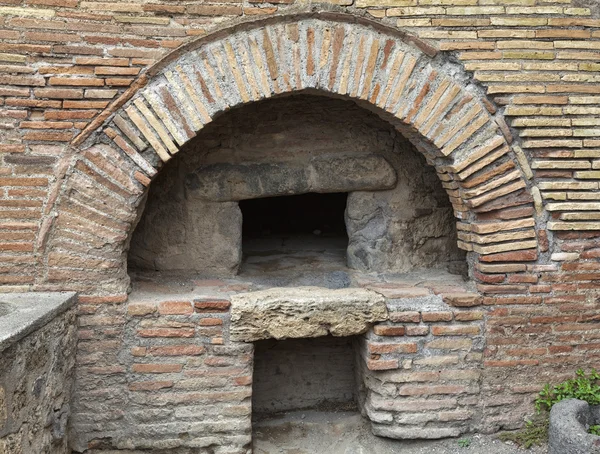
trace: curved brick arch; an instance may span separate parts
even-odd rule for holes
[[[180,55],[172,55],[150,72],[153,77],[102,125],[94,125],[96,134],[87,142],[94,142],[79,154],[65,181],[48,253],[48,281],[87,279],[94,273],[105,282],[126,280],[125,253],[127,237],[136,216],[136,208],[147,186],[162,165],[218,115],[237,106],[283,94],[308,90],[349,98],[368,106],[387,118],[421,151],[436,169],[449,195],[459,222],[459,247],[485,256],[484,261],[515,260],[514,251],[529,251],[520,260],[533,260],[538,255],[531,207],[520,216],[487,216],[480,214],[531,203],[526,181],[528,168],[521,170],[514,158],[527,165],[520,149],[511,150],[505,124],[492,115],[476,92],[449,76],[443,63],[433,59],[434,51],[402,33],[347,16],[324,14],[284,17],[246,24],[203,38]],[[90,250],[72,249],[80,235],[89,237]],[[91,267],[96,257],[102,268]]]

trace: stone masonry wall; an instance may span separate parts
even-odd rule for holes
[[[7,454],[33,453],[64,454],[70,453],[68,426],[70,421],[72,389],[74,376],[76,345],[76,309],[68,309],[43,326],[0,353],[0,452]]]

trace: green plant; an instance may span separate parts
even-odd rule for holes
[[[471,439],[469,438],[463,438],[458,440],[458,446],[462,448],[468,448],[471,444]]]
[[[513,442],[519,446],[528,449],[535,445],[539,446],[546,442],[548,438],[549,419],[547,414],[542,416],[538,416],[527,422],[524,428],[520,430],[512,432],[506,432],[499,435],[500,440]]]
[[[571,398],[579,399],[587,402],[591,405],[600,405],[600,374],[593,368],[588,375],[580,368],[574,377],[554,386],[546,384],[535,400],[536,417],[526,423],[525,427],[518,431],[501,433],[498,437],[503,441],[511,441],[522,447],[528,449],[533,446],[543,444],[548,438],[549,412],[553,405],[564,399]],[[600,435],[600,425],[590,427],[589,432],[596,435]]]
[[[593,368],[588,375],[580,368],[576,373],[576,377],[554,386],[546,384],[535,401],[535,407],[538,413],[543,409],[550,410],[554,404],[564,399],[571,398],[579,399],[587,402],[591,405],[596,405],[600,404],[600,374]]]

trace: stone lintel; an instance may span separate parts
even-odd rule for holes
[[[186,176],[186,185],[192,197],[218,202],[231,201],[314,192],[319,193],[365,191],[390,189],[394,187],[397,179],[395,170],[383,157],[370,154],[362,156],[327,156],[313,157],[308,164],[304,162],[271,162],[219,163],[204,166]]]
[[[388,317],[384,296],[366,289],[329,289],[317,287],[297,287],[295,288],[276,288],[234,295],[231,299],[231,339],[235,341],[248,342],[271,338],[277,339],[318,337],[330,334],[334,336],[349,336],[361,334],[367,331],[374,322],[385,321]]]

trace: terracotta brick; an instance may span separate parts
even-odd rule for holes
[[[405,334],[408,336],[425,336],[429,334],[429,326],[417,326],[411,325],[413,326],[406,326]]]
[[[152,356],[196,356],[205,353],[206,348],[200,345],[174,345],[170,346],[148,347],[148,354]]]
[[[128,384],[129,391],[157,391],[161,389],[169,388],[173,388],[174,382],[169,380],[167,381],[152,381],[132,382]]]
[[[49,77],[49,85],[75,86],[103,86],[105,82],[101,79],[93,78],[87,78],[81,77],[77,78],[73,77]]]
[[[183,368],[182,364],[166,364],[160,363],[158,364],[133,364],[132,369],[133,373],[167,373],[180,372]]]
[[[377,343],[371,342],[368,344],[369,352],[373,354],[379,354],[402,353],[416,353],[418,348],[417,343]]]
[[[204,312],[208,313],[219,312],[228,312],[231,304],[228,300],[204,300],[200,301],[195,299],[194,305],[196,312]]]
[[[218,318],[202,318],[198,320],[198,325],[201,326],[219,326],[223,324],[223,320]]]
[[[49,88],[41,88],[39,89],[35,89],[34,92],[35,96],[41,98],[67,99],[83,99],[83,90],[79,89],[71,89]]]
[[[448,321],[452,321],[453,317],[453,316],[452,312],[423,312],[422,314],[422,318],[423,322],[431,322]]]
[[[406,330],[404,326],[398,326],[380,325],[376,325],[372,328],[375,334],[381,336],[403,336]]]
[[[162,338],[181,337],[194,337],[195,333],[194,328],[149,328],[145,329],[139,329],[138,334],[142,337],[158,337]]]
[[[162,315],[184,315],[193,313],[193,308],[191,302],[187,301],[167,301],[159,303],[158,308],[158,312]]]
[[[389,360],[381,360],[367,359],[367,366],[369,370],[375,370],[373,371],[382,370],[390,370],[399,368],[399,363],[397,359]]]

